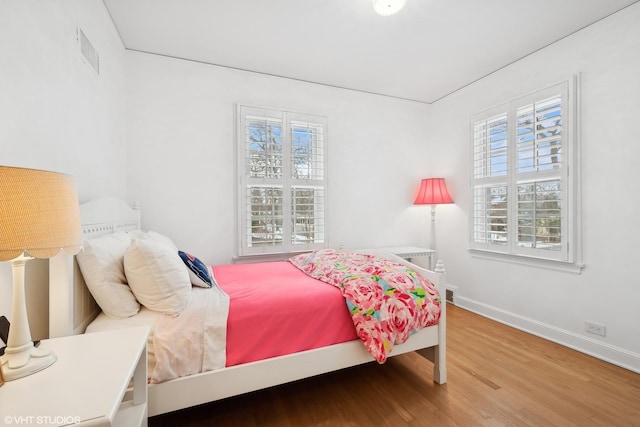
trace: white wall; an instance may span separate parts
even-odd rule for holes
[[[141,201],[143,226],[169,235],[179,247],[212,264],[229,263],[236,252],[235,139],[235,103],[281,108],[296,111],[321,114],[328,116],[329,172],[329,232],[331,245],[350,247],[417,244],[426,230],[426,209],[411,206],[421,178],[431,173],[425,122],[428,105],[340,89],[136,52],[127,52],[129,197]]]
[[[457,299],[459,304],[630,368],[640,372],[640,281],[637,270],[640,229],[634,225],[640,208],[637,185],[640,180],[638,132],[640,79],[640,2],[475,83],[434,104],[427,117],[430,141],[447,141],[437,149],[439,160],[454,166],[451,183],[457,205],[438,218],[441,255],[448,267],[450,284],[458,286]],[[564,273],[474,258],[468,252],[468,217],[470,213],[469,172],[469,115],[524,94],[543,88],[578,72],[581,76],[581,118],[583,246],[585,268],[581,274]],[[606,324],[607,337],[603,338],[584,332],[584,320]]]
[[[76,176],[81,201],[108,194],[141,201],[145,227],[167,233],[182,247],[210,263],[229,262],[235,252],[234,102],[239,102],[323,114],[329,116],[330,226],[331,245],[353,247],[428,243],[428,209],[410,205],[421,177],[446,176],[456,204],[438,207],[438,249],[448,268],[449,283],[458,287],[457,301],[472,309],[640,371],[640,321],[636,305],[640,298],[640,283],[633,268],[640,231],[632,226],[640,204],[635,186],[640,176],[636,158],[640,153],[635,127],[640,111],[636,98],[640,90],[640,4],[637,4],[457,92],[431,106],[179,60],[125,51],[100,0],[31,1],[3,0],[0,9],[0,164],[59,170]],[[582,75],[583,230],[584,270],[580,276],[472,258],[467,251],[468,179],[468,123],[471,113],[550,84],[576,72]],[[78,55],[75,26],[80,25],[100,54],[101,74],[97,78]],[[10,270],[4,262],[0,266],[0,314],[9,313]],[[600,338],[584,333],[584,319],[606,324],[608,337]]]
[[[0,164],[58,171],[76,176],[79,199],[83,201],[99,195],[126,196],[126,149],[124,81],[124,49],[120,39],[101,0],[30,1],[14,0],[3,0],[0,5]],[[100,76],[96,75],[81,57],[76,40],[76,29],[79,25],[100,55]],[[0,314],[9,315],[11,296],[11,270],[8,263],[0,263]]]

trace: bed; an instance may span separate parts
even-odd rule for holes
[[[219,369],[190,375],[148,385],[148,406],[149,416],[157,415],[333,371],[376,360],[367,350],[360,339],[352,339],[347,341],[308,350],[237,364]],[[99,319],[105,317],[89,291],[75,257],[62,254],[50,260],[50,299],[49,322],[50,338],[82,333]],[[140,230],[140,210],[136,205],[132,208],[119,198],[101,198],[80,205],[83,234],[85,240],[119,232]],[[446,383],[446,305],[443,298],[440,307],[439,320],[436,325],[426,327],[409,336],[405,343],[393,346],[389,357],[409,352],[416,351],[433,363],[433,380],[440,384]],[[372,250],[357,252],[371,254],[408,266],[419,275],[432,283],[440,294],[444,295],[444,269],[442,263],[437,264],[435,271],[429,271],[391,254]],[[213,271],[224,277],[222,268],[214,267]]]

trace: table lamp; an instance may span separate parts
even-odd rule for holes
[[[427,178],[421,180],[421,185],[415,200],[413,203],[418,205],[425,204],[431,205],[431,224],[430,245],[430,249],[436,250],[435,227],[435,213],[436,205],[441,204],[447,204],[454,203],[447,189],[444,178]]]
[[[75,254],[80,250],[82,243],[79,214],[79,207],[74,180],[71,176],[54,172],[14,167],[0,166],[0,261],[8,261],[12,263],[13,291],[11,321],[7,345],[4,355],[0,359],[1,372],[6,382],[30,375],[46,368],[56,361],[56,355],[49,351],[37,348],[33,345],[27,316],[25,292],[25,267],[27,262],[34,258],[49,258],[57,254],[62,250],[69,254]]]

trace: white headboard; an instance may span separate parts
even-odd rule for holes
[[[87,325],[96,317],[100,310],[87,288],[76,261],[75,257],[61,253],[49,260],[49,338],[83,333]],[[106,197],[92,200],[80,205],[80,216],[82,227],[83,240],[119,231],[140,229],[140,210],[137,204],[132,208],[123,200],[113,197]]]

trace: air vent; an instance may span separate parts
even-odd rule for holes
[[[456,286],[448,284],[447,286],[446,284],[446,296],[445,294],[446,301],[455,305],[455,295],[458,288]]]
[[[454,291],[449,289],[447,289],[446,292],[446,301],[449,302],[454,303]]]
[[[81,53],[85,61],[92,67],[95,72],[99,75],[99,55],[82,30],[78,27],[78,41],[80,48]]]

